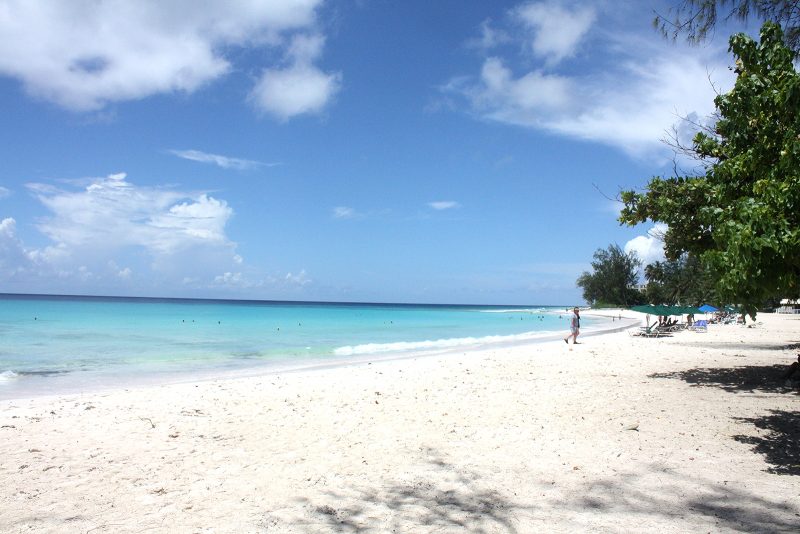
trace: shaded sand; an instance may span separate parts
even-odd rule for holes
[[[204,383],[171,385],[124,391],[0,402],[0,532],[446,532],[703,531],[791,532],[800,526],[800,396],[777,379],[800,345],[800,317],[762,315],[756,327],[712,326],[707,334],[683,332],[666,339],[632,339],[624,332],[580,339],[584,344],[568,347],[561,341],[511,348]]]

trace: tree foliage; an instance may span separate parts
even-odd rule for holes
[[[775,296],[798,297],[800,272],[800,76],[793,66],[793,53],[784,43],[781,28],[774,23],[764,23],[759,44],[743,33],[730,38],[730,48],[736,59],[737,79],[733,90],[714,99],[719,119],[711,132],[697,133],[692,144],[696,155],[707,164],[704,176],[653,177],[644,193],[625,191],[620,195],[624,205],[619,221],[632,226],[650,220],[666,223],[668,227],[664,237],[666,257],[674,261],[687,252],[697,257],[716,277],[715,288],[721,300],[741,304],[752,316],[763,301]]]
[[[606,249],[598,249],[593,256],[592,267],[593,273],[585,272],[577,279],[577,285],[583,289],[583,295],[585,300],[593,305],[600,303],[612,305],[629,306],[641,303],[643,299],[641,292],[633,288],[637,281],[637,271],[641,263],[633,252],[626,254],[617,244],[612,244]]]
[[[675,39],[683,33],[689,42],[696,43],[703,41],[719,22],[736,19],[746,22],[752,18],[762,21],[772,21],[781,26],[784,32],[786,43],[796,57],[800,56],[800,1],[794,0],[682,0],[665,15],[657,15],[653,22],[654,26],[666,37]]]
[[[676,260],[657,262],[646,266],[644,272],[647,283],[645,294],[647,301],[651,304],[658,305],[662,304],[671,305],[698,306],[704,303],[714,303],[718,302],[714,288],[714,282],[708,271],[696,256],[686,254]]]

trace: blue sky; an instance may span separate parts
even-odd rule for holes
[[[620,228],[613,198],[620,188],[643,187],[650,176],[672,173],[672,153],[660,140],[681,116],[693,114],[701,121],[713,111],[713,83],[723,91],[733,86],[726,32],[699,48],[664,41],[652,28],[653,10],[666,11],[670,2],[417,0],[130,1],[0,0],[0,288],[2,292],[348,301],[526,304],[569,304],[581,301],[575,279],[588,268],[594,250],[615,243],[638,251],[646,260],[658,259],[661,245],[647,233],[651,227]]]

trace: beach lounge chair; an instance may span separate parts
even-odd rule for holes
[[[670,334],[660,329],[659,328],[658,324],[654,324],[654,325],[646,327],[641,327],[637,330],[629,330],[629,335],[633,337],[662,337],[669,336]]]
[[[661,325],[659,328],[660,331],[665,332],[676,332],[682,330],[686,328],[686,324],[680,323],[675,322],[668,325]]]

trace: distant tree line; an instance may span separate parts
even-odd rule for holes
[[[705,303],[723,304],[719,299],[714,287],[714,281],[709,270],[704,267],[702,263],[696,256],[686,254],[675,260],[669,260],[656,262],[645,267],[644,274],[647,281],[645,292],[645,298],[649,304],[659,304],[693,306],[699,306]]]
[[[658,261],[644,266],[643,272],[645,284],[638,284],[640,270],[642,263],[634,251],[626,253],[616,244],[612,244],[606,249],[599,249],[593,254],[592,272],[583,272],[575,284],[583,290],[583,298],[594,307],[629,307],[641,304],[697,306],[707,303],[719,306],[727,303],[720,300],[715,288],[715,282],[711,273],[696,256],[686,254],[675,260]],[[774,302],[768,303],[774,306]]]
[[[638,283],[641,261],[634,252],[625,253],[617,244],[612,244],[606,249],[599,249],[593,254],[592,272],[585,272],[577,279],[577,286],[583,289],[583,298],[594,307],[628,307],[641,304],[700,306],[705,303],[721,304],[714,287],[714,280],[710,273],[695,256],[687,254],[678,259],[655,262],[644,267],[644,276],[646,283],[643,290]]]

